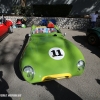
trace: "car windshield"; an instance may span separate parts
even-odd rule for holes
[[[37,27],[33,32],[33,34],[40,33],[49,33],[56,32],[58,31],[54,28],[50,28],[42,27]]]

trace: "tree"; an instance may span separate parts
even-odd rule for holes
[[[21,0],[21,5],[22,7],[26,7],[26,0]]]

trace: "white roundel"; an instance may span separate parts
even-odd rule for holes
[[[55,47],[53,49],[52,47],[49,51],[49,56],[53,59],[58,60],[62,60],[60,59],[64,58],[65,54],[63,50],[61,48]]]

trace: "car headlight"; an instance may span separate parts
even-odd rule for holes
[[[33,77],[34,75],[34,71],[32,67],[30,66],[25,66],[24,68],[24,72],[28,73],[27,74],[27,77]]]
[[[83,60],[79,60],[81,61],[78,61],[77,66],[79,70],[82,69],[84,69],[85,65],[85,62]]]

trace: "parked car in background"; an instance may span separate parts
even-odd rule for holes
[[[20,19],[17,19],[15,25],[16,28],[26,28],[26,19],[24,18]]]
[[[87,40],[89,44],[95,46],[96,45],[100,45],[100,27],[93,27],[95,28],[91,28],[87,29],[86,36],[87,36]]]
[[[2,18],[0,20],[0,40],[1,40],[9,33],[13,33],[13,28],[12,25],[13,27],[13,22],[10,20],[6,20],[6,17],[5,19],[3,15]]]

